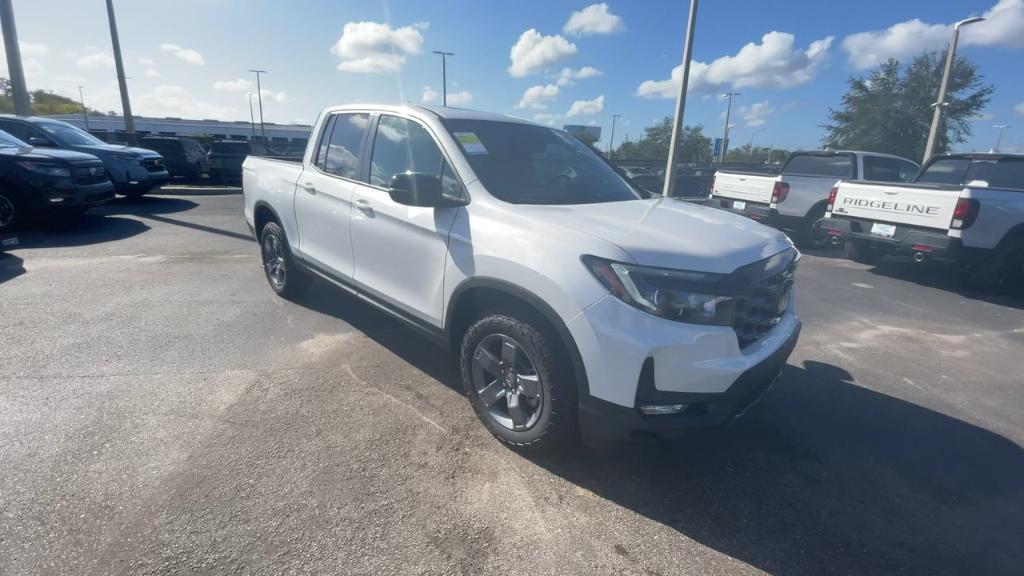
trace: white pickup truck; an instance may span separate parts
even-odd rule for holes
[[[1024,155],[992,154],[957,154],[934,157],[924,168],[913,184],[875,184],[840,181],[830,194],[827,216],[821,223],[821,230],[836,242],[845,242],[848,257],[863,263],[874,264],[886,254],[912,256],[916,262],[933,259],[959,264],[967,283],[977,288],[998,291],[1012,287],[1024,277]]]
[[[795,345],[801,325],[794,309],[791,287],[799,253],[783,234],[741,217],[670,198],[646,198],[598,155],[567,133],[506,116],[448,108],[412,106],[349,106],[328,108],[320,115],[301,164],[250,156],[243,164],[244,217],[259,241],[266,279],[279,295],[297,298],[314,275],[392,314],[457,352],[469,401],[488,429],[505,444],[519,447],[553,445],[582,431],[589,436],[660,437],[691,427],[724,423],[741,413],[773,383]]]
[[[907,182],[915,177],[919,169],[917,164],[904,158],[883,154],[855,151],[812,151],[792,153],[784,164],[780,175],[728,170],[718,170],[713,181],[710,205],[739,213],[768,225],[790,231],[798,244],[809,247],[820,246],[824,240],[817,228],[818,221],[824,216],[829,193],[838,179],[889,182]]]

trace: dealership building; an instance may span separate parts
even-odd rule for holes
[[[135,116],[135,128],[139,137],[152,135],[169,136],[187,136],[207,141],[218,140],[239,140],[246,141],[262,135],[259,123],[253,124],[247,121],[221,121],[209,119],[196,120],[170,117],[161,118],[140,116]],[[87,130],[107,142],[123,142],[127,139],[123,116],[89,115],[87,120],[82,114],[49,115],[46,117],[66,122]],[[278,124],[266,122],[263,125],[267,141],[273,146],[292,148],[304,148],[312,129],[310,125],[292,124]]]

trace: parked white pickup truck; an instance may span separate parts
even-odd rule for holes
[[[449,108],[410,106],[331,107],[320,115],[301,164],[250,156],[243,165],[244,217],[259,240],[266,277],[274,292],[297,298],[313,274],[408,322],[459,353],[462,379],[475,412],[495,436],[513,447],[541,446],[572,437],[580,430],[598,436],[659,437],[690,427],[724,423],[742,412],[774,382],[796,342],[801,325],[794,309],[791,286],[799,253],[783,234],[741,217],[670,198],[648,199],[621,177],[604,159],[567,133],[510,117]]]
[[[815,151],[792,153],[784,164],[780,175],[769,175],[762,173],[720,170],[716,174],[712,186],[710,205],[739,213],[768,225],[790,231],[798,244],[811,247],[821,245],[824,240],[817,228],[818,221],[824,216],[829,192],[839,179],[890,182],[909,182],[915,177],[920,167],[916,163],[901,157],[860,151]]]
[[[874,184],[842,181],[831,191],[827,216],[821,223],[821,230],[837,242],[845,242],[848,257],[863,263],[874,264],[886,254],[904,254],[919,262],[932,258],[959,264],[967,282],[976,288],[998,290],[1015,286],[1024,276],[1024,155],[988,154],[959,154],[935,157],[927,164],[913,184]]]

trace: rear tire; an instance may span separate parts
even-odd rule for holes
[[[875,265],[881,261],[883,254],[879,249],[873,247],[868,243],[861,240],[857,240],[849,239],[845,245],[845,251],[847,258],[866,265]]]
[[[4,184],[0,183],[0,233],[11,232],[18,229],[27,221],[29,216],[27,206],[20,194],[11,189]]]
[[[470,403],[479,418],[497,439],[508,446],[521,450],[542,451],[567,443],[577,437],[575,382],[557,364],[555,349],[546,334],[526,321],[503,315],[489,315],[475,322],[464,335],[460,352],[461,375]]]
[[[272,290],[280,296],[289,299],[296,299],[304,295],[310,285],[310,276],[296,264],[291,252],[283,228],[277,223],[272,221],[265,224],[260,234],[261,258],[265,275]]]
[[[806,215],[797,232],[796,242],[801,248],[810,249],[820,249],[827,247],[827,238],[821,233],[819,224],[821,219],[825,217],[826,207],[824,205],[814,208]]]
[[[970,265],[963,269],[961,277],[963,283],[971,289],[998,294],[1004,294],[1024,287],[1024,239],[1014,239],[992,251],[983,258],[975,259],[975,263]]]

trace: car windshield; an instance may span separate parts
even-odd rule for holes
[[[449,119],[444,121],[445,126],[460,145],[472,169],[490,193],[503,201],[519,204],[581,204],[635,200],[641,197],[610,165],[576,138],[564,132],[544,127],[513,122]]]
[[[247,143],[242,142],[238,143],[228,142],[214,142],[211,146],[211,151],[215,153],[224,154],[249,154],[252,150],[251,146]]]
[[[83,130],[74,126],[68,124],[49,122],[38,124],[47,133],[61,142],[66,145],[90,145],[105,144],[103,141]]]
[[[146,148],[162,153],[179,153],[183,151],[183,146],[181,142],[177,140],[155,139],[142,139],[141,145]]]
[[[28,147],[28,144],[1,130],[0,131],[0,148],[19,148]]]

